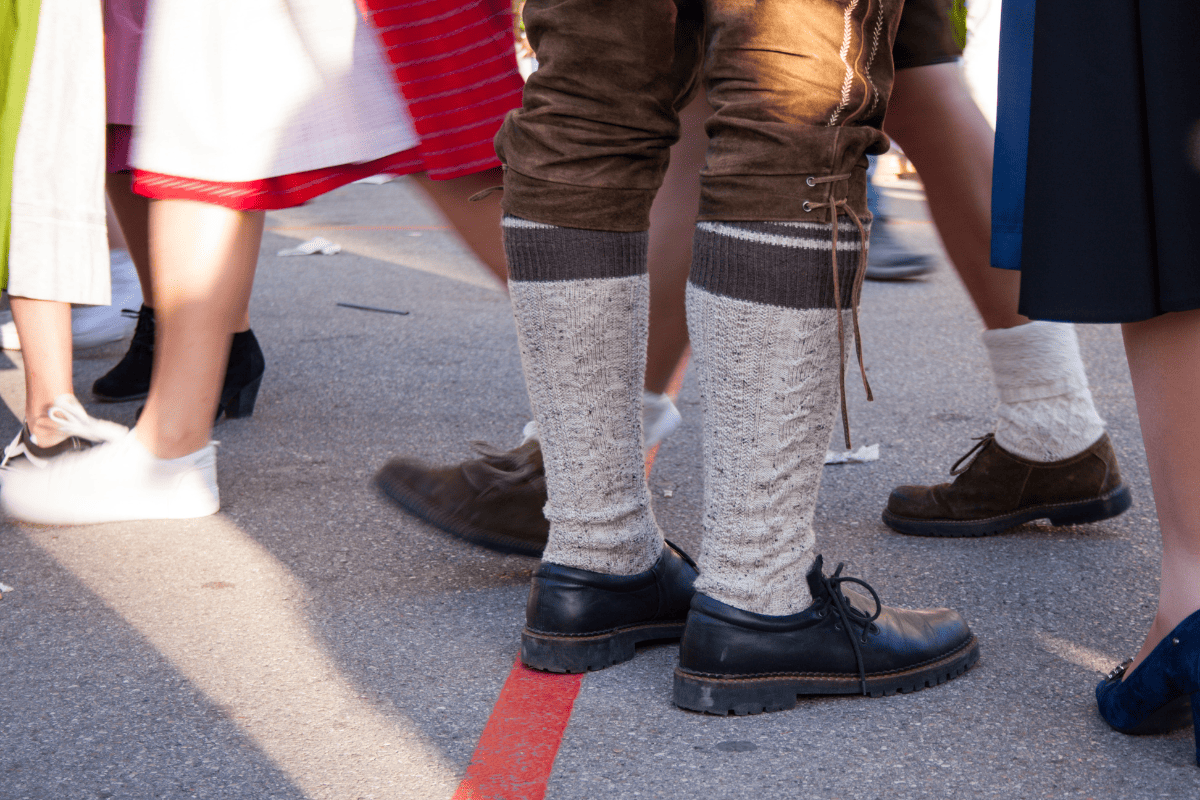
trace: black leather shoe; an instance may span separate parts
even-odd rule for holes
[[[600,669],[632,659],[637,645],[653,641],[676,640],[682,635],[698,572],[694,561],[669,541],[657,562],[648,571],[628,576],[616,576],[544,562],[534,572],[527,607],[527,623],[522,634],[521,661],[531,668],[552,672],[577,673]]]
[[[740,610],[702,594],[695,594],[681,645],[680,664],[675,671],[674,702],[682,708],[722,715],[743,715],[794,708],[799,695],[856,694],[879,696],[931,687],[962,674],[979,659],[978,642],[961,616],[950,609],[906,610],[883,606],[874,590],[860,579],[840,576],[842,565],[828,578],[822,574],[822,557],[818,557],[807,577],[814,602],[806,610],[789,616],[769,616]],[[841,589],[844,583],[855,583],[869,591],[869,596]]]

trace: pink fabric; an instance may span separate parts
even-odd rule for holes
[[[131,162],[132,126],[115,124],[107,124],[106,129],[106,173],[130,172],[133,168]]]
[[[148,0],[104,0],[105,59],[106,65],[107,120],[109,124],[133,125],[143,28]]]

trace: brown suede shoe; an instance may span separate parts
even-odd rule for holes
[[[549,524],[543,514],[547,494],[541,450],[537,440],[532,440],[511,451],[496,452],[476,446],[483,457],[447,467],[432,468],[412,459],[392,459],[375,475],[375,483],[385,496],[410,513],[444,531],[472,543],[497,552],[540,557],[548,540]]]
[[[1093,522],[1117,516],[1131,507],[1131,493],[1121,480],[1116,458],[1107,432],[1084,452],[1060,461],[1045,463],[1028,460],[1002,449],[990,432],[952,467],[951,474],[957,476],[953,483],[931,486],[901,486],[892,491],[881,519],[899,533],[932,536],[961,537],[990,535],[1033,520],[1045,518],[1056,526]],[[959,468],[972,454],[977,454],[972,462]]]

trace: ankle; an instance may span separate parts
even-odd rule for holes
[[[140,444],[150,453],[158,459],[169,460],[185,457],[196,453],[209,444],[209,428],[202,431],[187,429],[178,429],[161,422],[155,425],[145,424],[145,412],[143,418],[135,428],[135,435]]]
[[[26,423],[35,444],[42,448],[51,447],[65,440],[67,437],[49,417],[46,413],[50,409],[46,408],[41,415],[34,417],[27,417]]]

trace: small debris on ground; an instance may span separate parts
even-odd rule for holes
[[[318,236],[296,247],[283,249],[277,252],[277,256],[302,256],[318,254],[323,255],[334,255],[341,252],[341,246],[323,237]]]
[[[827,451],[824,463],[828,464],[866,463],[879,460],[879,443],[867,446],[862,446],[855,450],[840,452]]]
[[[410,311],[390,309],[356,304],[339,301],[335,304],[340,307],[373,312],[401,315],[409,315]]]

